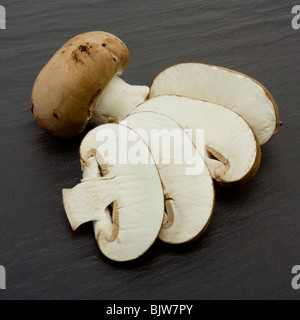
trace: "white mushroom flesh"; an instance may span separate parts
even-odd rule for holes
[[[108,123],[117,122],[124,119],[128,114],[132,110],[138,105],[143,102],[148,98],[149,92],[149,87],[140,85],[131,85],[127,83],[118,76],[115,76],[109,83],[105,88],[102,94],[100,94],[92,108],[92,112],[91,117],[89,121],[91,124],[96,126],[102,124]]]
[[[156,96],[167,94],[172,94],[211,101],[225,106],[233,110],[242,116],[249,124],[253,129],[261,145],[267,142],[273,135],[276,130],[278,123],[276,112],[277,107],[269,92],[261,85],[256,81],[245,75],[223,68],[197,63],[183,63],[171,67],[165,70],[156,77],[150,89],[150,99]]]
[[[193,133],[198,129],[204,129],[205,161],[214,179],[223,183],[231,183],[240,181],[252,170],[258,160],[260,153],[260,147],[257,142],[254,133],[247,123],[236,113],[229,109],[217,104],[205,101],[177,96],[167,95],[153,98],[143,103],[132,112],[154,111],[168,116],[176,121],[179,125],[185,129],[190,129],[186,132],[191,138],[195,145],[200,145],[202,141],[197,141],[197,136]]]
[[[107,124],[92,130],[82,142],[81,150],[89,150],[91,151],[81,155],[83,179],[75,188],[63,190],[63,200],[67,216],[73,229],[86,222],[93,221],[95,234],[100,249],[105,256],[116,261],[129,261],[137,258],[147,251],[156,239],[162,224],[164,213],[164,200],[162,186],[157,168],[154,163],[144,164],[132,164],[125,159],[121,159],[123,164],[119,164],[120,151],[124,143],[131,147],[132,141],[124,141],[129,134],[139,141],[142,152],[147,156],[151,157],[149,150],[139,136],[127,127],[114,124]],[[109,151],[116,155],[117,162],[109,161],[99,151],[99,147],[105,143],[114,149]],[[107,134],[103,130],[112,133],[105,142],[95,140],[93,145],[89,136],[98,138],[101,133]],[[98,167],[103,165],[103,159],[106,159],[106,174],[102,177]],[[113,211],[111,216],[109,208]]]
[[[166,116],[155,112],[143,112],[130,115],[123,121],[126,125],[136,131],[146,141],[150,149],[159,171],[164,189],[166,214],[163,226],[158,236],[162,241],[173,244],[178,244],[187,242],[193,240],[204,232],[208,225],[211,219],[214,205],[214,188],[212,179],[208,170],[200,153],[193,144],[191,140],[185,133],[181,127],[173,120]]]

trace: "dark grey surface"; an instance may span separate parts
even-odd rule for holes
[[[300,299],[300,292],[291,288],[292,267],[300,263],[299,160],[299,136],[300,30],[293,30],[291,9],[298,2],[286,0],[282,1],[190,0],[138,1],[128,0],[48,1],[11,1],[0,1],[7,11],[7,30],[0,30],[0,97],[1,105],[0,150],[1,154],[0,237],[0,264],[6,268],[7,290],[0,290],[0,299]],[[131,54],[131,62],[123,77],[128,83],[149,85],[154,77],[165,68],[176,63],[196,61],[223,66],[245,73],[261,82],[270,90],[277,102],[284,125],[273,139],[262,148],[262,163],[258,174],[251,183],[237,190],[225,190],[216,186],[216,205],[213,219],[206,233],[196,242],[183,246],[175,247],[156,242],[149,252],[137,261],[126,264],[113,263],[103,257],[97,247],[90,224],[83,226],[76,233],[72,231],[65,216],[61,195],[61,188],[75,186],[81,177],[78,148],[82,136],[69,141],[61,141],[51,137],[37,126],[30,111],[30,98],[32,85],[39,71],[58,48],[74,35],[91,30],[102,30],[115,34],[127,44]]]

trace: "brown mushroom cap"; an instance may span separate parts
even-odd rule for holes
[[[34,84],[32,92],[31,103],[32,111],[37,122],[41,127],[55,136],[62,138],[69,138],[81,133],[84,129],[91,115],[96,98],[101,94],[105,87],[112,79],[116,75],[120,75],[127,66],[129,62],[129,51],[125,44],[115,36],[111,34],[99,31],[95,31],[78,35],[71,39],[59,49],[41,71],[38,76]]]

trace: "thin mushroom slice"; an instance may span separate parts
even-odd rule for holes
[[[210,101],[226,106],[241,115],[249,124],[253,129],[261,145],[265,144],[271,137],[277,133],[278,127],[281,123],[277,106],[275,100],[267,89],[261,84],[248,76],[238,72],[220,67],[197,63],[184,63],[172,66],[161,72],[154,80],[151,86],[149,95],[150,99],[156,96],[168,94],[178,95]]]
[[[200,129],[204,129],[204,141],[205,147],[204,158],[207,165],[213,178],[223,185],[243,184],[251,180],[255,175],[259,168],[261,157],[261,151],[260,146],[255,135],[250,127],[244,119],[236,113],[226,107],[210,102],[178,96],[166,95],[153,98],[139,105],[132,113],[144,111],[154,111],[168,116],[176,121],[179,125],[185,129],[193,141],[195,145],[203,142],[197,140],[202,137],[195,134],[195,130]]]
[[[174,244],[180,244],[185,243],[197,238],[206,230],[212,217],[215,197],[213,181],[200,153],[193,144],[191,140],[185,133],[181,127],[173,120],[166,116],[155,112],[141,112],[129,116],[123,121],[126,125],[135,131],[142,137],[149,147],[160,174],[163,186],[165,198],[165,217],[163,225],[159,235],[159,239],[167,243]]]
[[[96,128],[99,140],[106,137],[101,143],[95,144],[94,149],[85,160],[83,167],[83,179],[78,185],[71,189],[63,189],[63,202],[67,216],[74,231],[79,225],[93,220],[95,236],[99,247],[103,254],[111,260],[120,261],[129,261],[137,258],[146,252],[154,242],[158,235],[162,224],[164,213],[164,199],[161,181],[156,167],[153,161],[147,164],[132,164],[124,158],[121,159],[122,165],[118,162],[124,151],[123,147],[126,142],[131,149],[133,142],[125,138],[129,136],[139,142],[140,149],[144,156],[151,158],[149,149],[135,132],[126,127],[115,124],[108,124]],[[105,160],[107,171],[106,176],[101,176],[98,163],[103,161],[104,155],[100,153],[107,148],[108,155]]]

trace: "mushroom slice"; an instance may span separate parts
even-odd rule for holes
[[[200,143],[194,132],[197,129],[203,129],[205,147],[204,158],[207,165],[213,178],[221,184],[242,184],[251,180],[257,172],[260,164],[261,156],[261,151],[260,146],[255,135],[250,127],[243,118],[231,110],[223,106],[213,103],[196,99],[170,95],[166,95],[153,98],[141,104],[132,112],[151,111],[155,111],[168,116],[176,121],[179,125],[185,129],[189,129],[187,133],[196,145]]]
[[[137,258],[147,251],[154,242],[157,237],[161,227],[164,215],[164,199],[161,181],[157,168],[153,162],[148,164],[132,164],[122,157],[124,151],[123,146],[127,144],[130,149],[134,143],[125,138],[129,136],[134,140],[139,142],[140,151],[146,157],[152,157],[147,146],[136,133],[127,127],[115,124],[107,124],[96,128],[98,139],[103,139],[102,143],[98,143],[98,148],[91,151],[83,166],[83,179],[78,185],[71,189],[63,189],[63,201],[66,213],[73,230],[85,222],[93,221],[95,235],[99,248],[106,257],[116,261],[129,261]],[[99,169],[99,163],[103,163],[104,157],[107,168],[106,176],[101,176]],[[102,154],[105,149],[109,155]]]
[[[209,172],[200,153],[195,147],[190,139],[179,125],[175,121],[164,115],[154,112],[141,112],[129,116],[123,121],[126,125],[137,132],[144,140],[148,144],[160,174],[163,186],[165,198],[165,208],[166,212],[164,222],[161,230],[159,234],[159,239],[167,243],[174,244],[180,244],[188,242],[198,237],[206,230],[212,217],[215,196],[213,182]]]
[[[36,79],[32,90],[31,103],[32,111],[37,122],[41,127],[55,136],[62,138],[69,138],[75,136],[83,131],[89,121],[95,125],[111,122],[116,122],[124,117],[138,104],[147,99],[150,89],[146,86],[132,86],[126,83],[119,77],[126,68],[129,62],[129,51],[125,44],[119,39],[111,34],[99,31],[80,34],[71,39],[60,48],[43,68]]]
[[[211,101],[225,106],[240,114],[249,124],[253,129],[261,145],[267,142],[273,135],[277,133],[278,125],[280,124],[278,108],[270,92],[260,83],[246,75],[227,69],[215,66],[197,63],[183,63],[168,68],[159,74],[155,79],[152,84],[149,97],[152,98],[159,95],[170,94],[180,95],[188,97]]]

